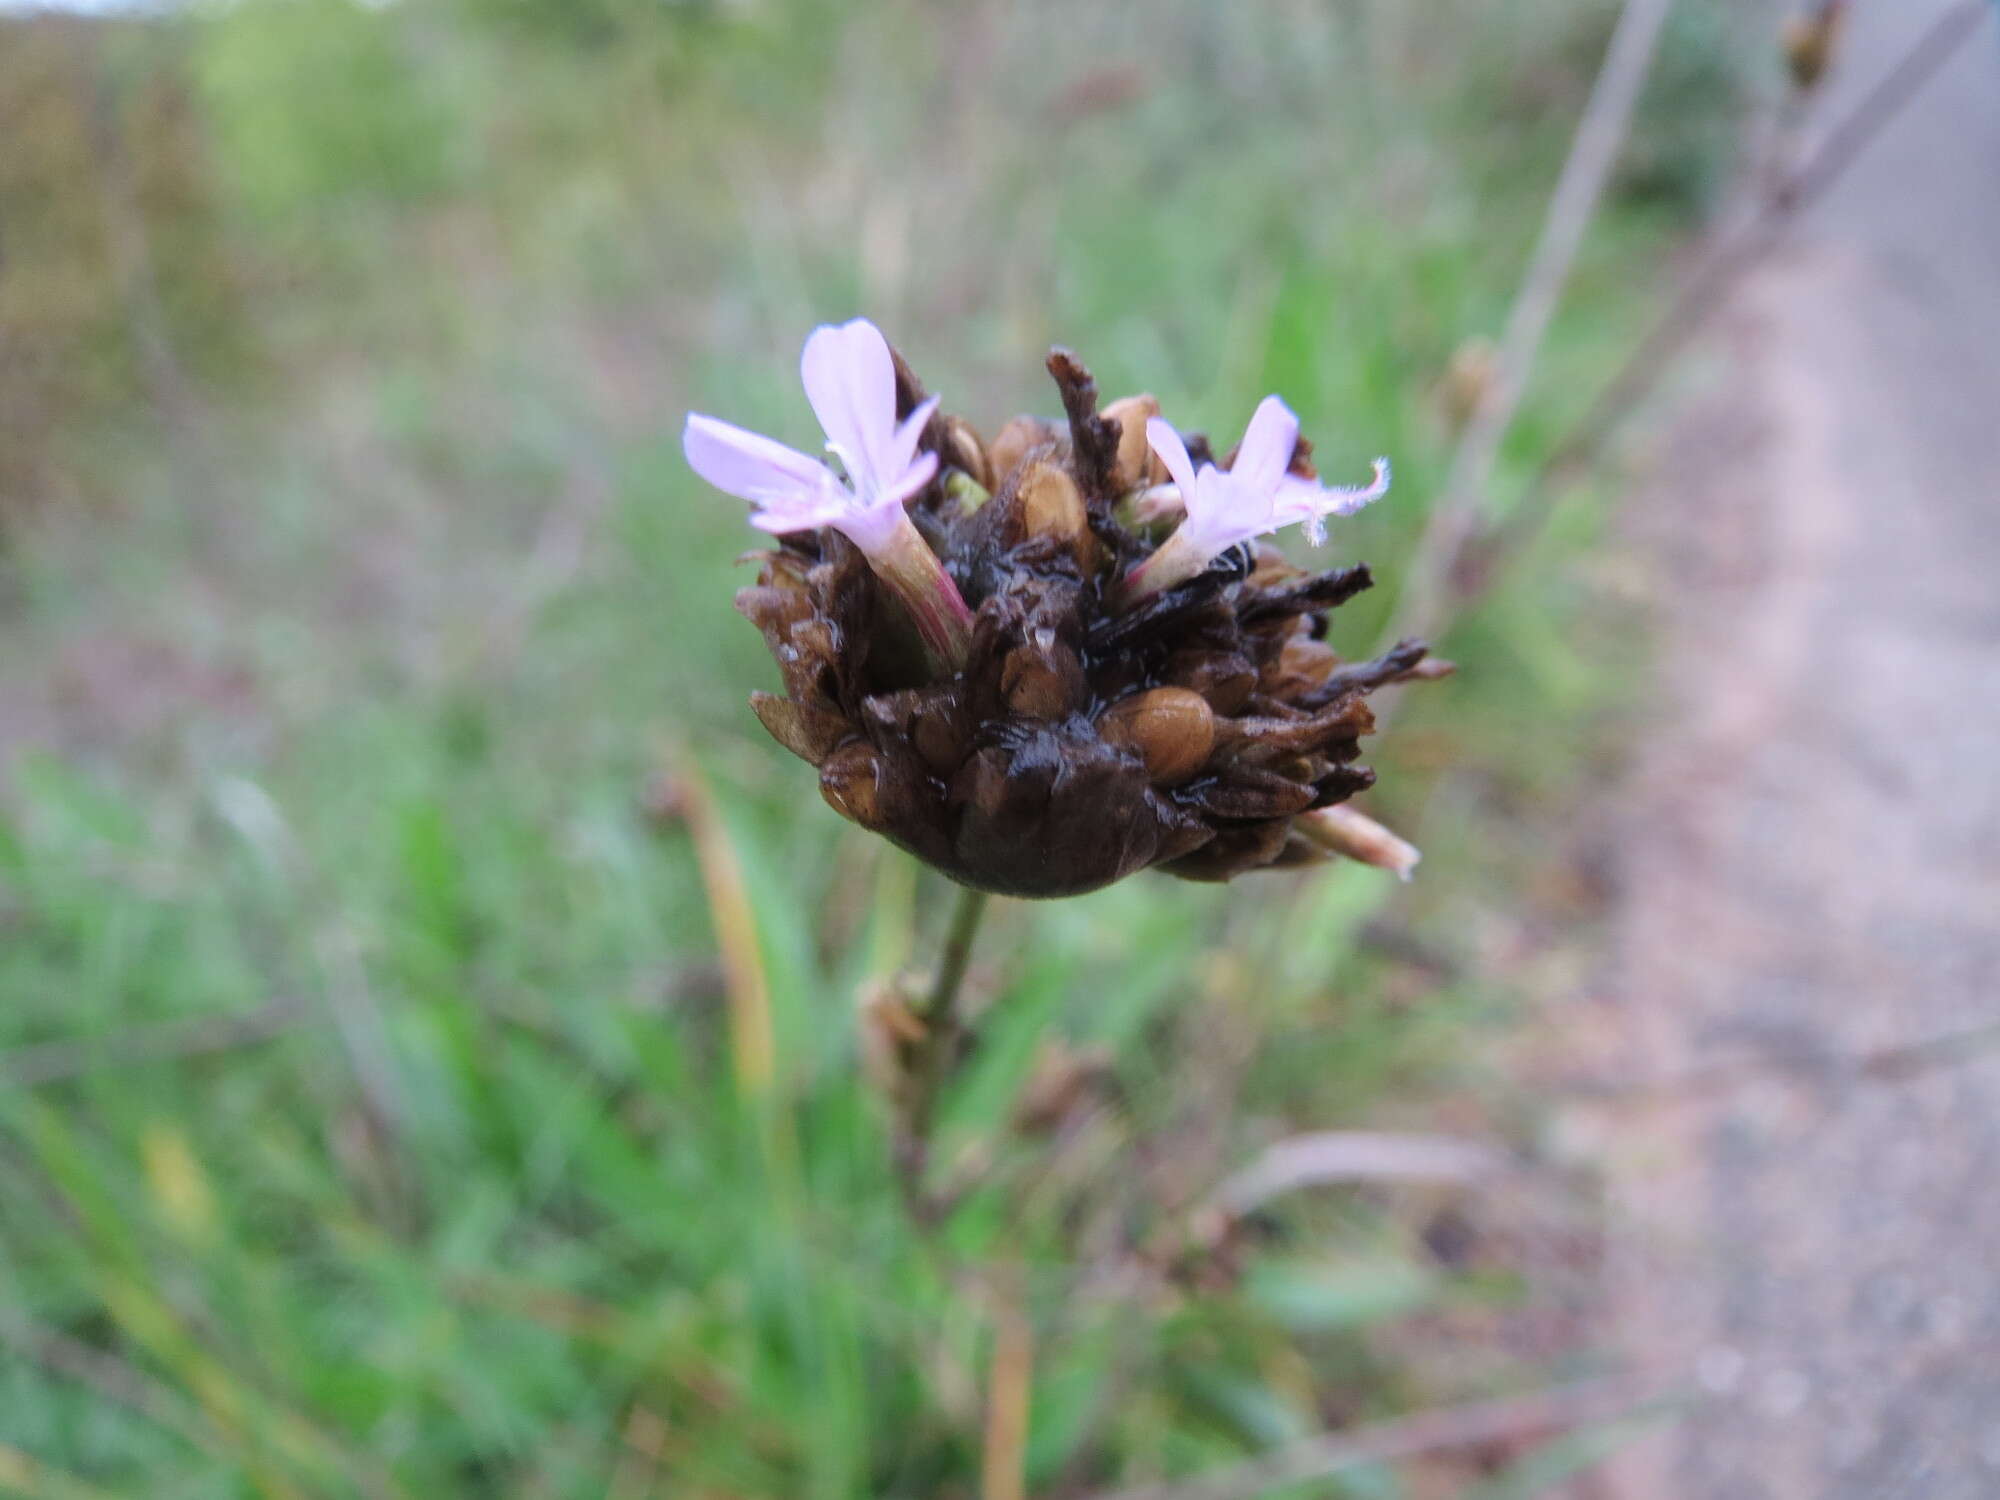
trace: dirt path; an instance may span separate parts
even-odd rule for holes
[[[2000,1021],[2000,41],[1988,28],[1802,229],[1795,249],[1747,295],[1725,345],[1727,394],[1687,435],[1703,449],[1653,500],[1671,586],[1662,708],[1627,823],[1618,939],[1619,995],[1633,1055],[1656,1083],[1777,1053],[1792,1065],[1622,1117],[1615,1189],[1625,1229],[1616,1277],[1634,1351],[1689,1361],[1715,1399],[1623,1460],[1599,1492],[1630,1500],[1989,1500],[2000,1493],[2000,1046],[1961,1046],[1950,1064],[1894,1079],[1863,1074],[1841,1059]],[[1841,87],[1850,94],[1945,6],[1946,0],[1860,0]]]

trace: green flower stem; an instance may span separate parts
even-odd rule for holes
[[[937,1102],[956,1061],[964,1025],[957,1009],[975,941],[988,904],[987,894],[960,886],[932,984],[917,1015],[923,1029],[907,1062],[906,1087],[896,1145],[898,1171],[913,1214],[923,1223],[938,1217],[938,1206],[927,1194],[924,1181]]]

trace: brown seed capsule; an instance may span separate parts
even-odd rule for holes
[[[1037,460],[1021,479],[1018,499],[1022,527],[1028,535],[1071,541],[1087,532],[1087,514],[1077,486],[1067,471],[1055,463]]]
[[[994,478],[985,448],[972,424],[957,416],[950,416],[945,419],[945,440],[942,452],[943,461],[961,470],[988,491],[992,491]]]
[[[1121,493],[1152,483],[1163,482],[1167,476],[1163,465],[1152,452],[1146,430],[1147,420],[1161,416],[1160,402],[1150,394],[1139,394],[1111,402],[1101,413],[1106,419],[1118,421],[1120,429],[1116,464],[1113,477],[1113,489]]]
[[[1073,476],[1051,455],[1030,457],[1017,475],[1019,481],[1013,508],[1013,520],[1023,538],[1040,538],[1061,544],[1085,577],[1093,576],[1102,560],[1102,550],[1090,529],[1083,499]]]
[[[1193,776],[1207,760],[1215,741],[1214,715],[1203,696],[1184,688],[1164,687],[1137,694],[1120,701],[1105,712],[1098,726],[1104,740],[1136,749],[1144,760],[1151,780],[1162,785],[1175,785]]]
[[[986,451],[991,481],[987,488],[997,491],[1008,479],[1029,453],[1050,444],[1064,441],[1064,433],[1053,423],[1037,417],[1021,416],[1010,420],[999,432]]]

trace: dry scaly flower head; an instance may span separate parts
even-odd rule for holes
[[[1357,742],[1373,725],[1366,694],[1385,683],[1438,673],[1421,643],[1405,642],[1374,661],[1345,662],[1325,644],[1327,613],[1371,583],[1365,566],[1306,573],[1258,538],[1299,522],[1319,541],[1323,517],[1349,514],[1387,489],[1387,464],[1360,490],[1321,486],[1291,410],[1267,397],[1228,462],[1162,420],[1154,398],[1135,395],[1100,411],[1091,375],[1063,349],[1048,357],[1066,420],[1014,419],[988,444],[964,420],[942,414],[872,323],[817,328],[805,344],[801,375],[838,467],[706,415],[689,416],[683,446],[697,474],[757,506],[751,521],[781,538],[737,607],[765,633],[787,693],[753,693],[752,706],[774,738],[817,767],[828,804],[968,886],[1021,897],[1081,894],[1151,866],[1188,879],[1224,880],[1251,868],[1313,863],[1337,854],[1408,869],[1323,828],[1326,812],[1372,782]]]

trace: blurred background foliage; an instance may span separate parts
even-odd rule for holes
[[[1378,744],[1375,809],[1430,852],[1409,893],[1360,868],[1199,889],[1148,877],[1080,902],[999,911],[975,975],[987,1039],[947,1119],[947,1159],[980,1171],[939,1245],[914,1234],[897,1199],[865,1057],[865,1002],[932,952],[946,889],[837,820],[744,708],[772,668],[729,602],[752,532],[680,464],[678,418],[690,404],[805,443],[794,359],[813,323],[867,312],[977,425],[1052,405],[1039,365],[1053,339],[1078,348],[1110,394],[1150,388],[1185,424],[1231,430],[1268,389],[1287,394],[1336,478],[1392,454],[1397,493],[1336,535],[1388,585],[1343,610],[1335,645],[1366,649],[1449,457],[1453,353],[1497,329],[1617,8],[1607,0],[1284,0],[1268,5],[602,0],[247,0],[132,16],[0,15],[0,1311],[0,1489],[39,1495],[972,1496],[1012,1465],[1046,1496],[1209,1466],[1327,1426],[1537,1379],[1589,1357],[1577,1206],[1348,1191],[1278,1204],[1247,1243],[1204,1240],[1198,1210],[1224,1171],[1288,1130],[1404,1124],[1534,1140],[1534,1110],[1482,1065],[1520,996],[1576,961],[1547,931],[1589,918],[1574,811],[1606,756],[1637,644],[1600,509],[1580,504],[1445,646],[1466,671],[1422,695]],[[1750,70],[1739,8],[1689,0],[1506,459],[1524,475],[1648,311],[1672,250],[1725,177]],[[1365,1497],[1471,1492],[1521,1457],[1501,1450],[1286,1492]],[[984,1416],[1028,1330],[1027,1449],[994,1457]],[[718,964],[716,925],[748,911],[755,966]]]

